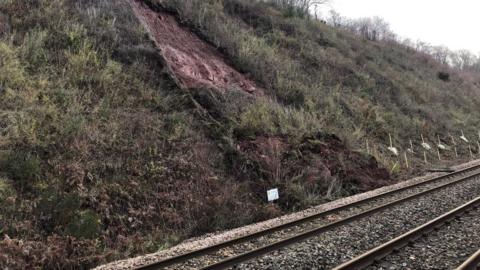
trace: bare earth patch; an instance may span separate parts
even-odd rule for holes
[[[154,11],[141,1],[135,0],[129,0],[130,3],[136,15],[154,40],[172,75],[180,85],[188,89],[204,87],[210,87],[222,91],[234,87],[238,87],[249,93],[257,95],[261,95],[263,91],[251,80],[226,63],[225,58],[212,46],[201,39],[185,27],[179,25],[175,17],[165,12],[159,11]]]

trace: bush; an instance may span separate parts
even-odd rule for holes
[[[20,50],[21,59],[27,66],[27,70],[33,72],[40,69],[46,65],[50,59],[48,59],[48,52],[46,46],[46,41],[49,40],[48,33],[47,31],[32,31],[26,36],[23,42],[22,46]]]
[[[101,224],[102,226],[101,220],[98,214],[93,211],[89,209],[77,212],[73,220],[66,226],[66,230],[67,234],[79,238],[92,239],[96,238],[99,234],[101,229]]]
[[[7,44],[0,41],[0,94],[3,94],[5,90],[9,89],[14,90],[25,90],[27,83],[25,76],[25,72],[16,54],[16,51]]]
[[[169,141],[174,141],[183,140],[187,138],[189,134],[189,128],[186,124],[187,122],[186,120],[187,116],[183,114],[173,113],[175,114],[168,115],[165,119],[165,129],[168,142]]]
[[[12,185],[10,181],[6,180],[7,179],[0,178],[0,235],[3,235],[4,233],[8,234],[10,229],[14,226],[17,225],[15,216],[17,215],[16,208],[17,197],[17,193]]]
[[[2,201],[16,194],[15,190],[11,187],[10,183],[6,179],[0,178],[0,202],[4,202]]]
[[[3,161],[3,167],[11,179],[22,188],[27,188],[32,186],[36,180],[38,180],[41,175],[41,163],[38,157],[32,154],[27,154],[22,151],[10,153]]]
[[[450,81],[450,74],[446,72],[442,72],[444,71],[438,73],[438,78],[443,81],[447,82]]]
[[[82,209],[83,200],[77,193],[65,193],[50,186],[40,192],[40,202],[36,208],[37,214],[41,217],[43,229],[50,233],[54,233],[71,236],[78,238],[92,239],[98,236],[102,227],[101,217],[91,209]]]

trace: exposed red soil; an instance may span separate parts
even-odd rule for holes
[[[286,178],[291,178],[299,175],[303,175],[304,184],[308,186],[316,186],[322,189],[326,189],[334,179],[340,179],[343,186],[348,189],[352,189],[357,192],[367,191],[376,188],[394,183],[387,170],[381,167],[373,157],[366,156],[360,153],[349,150],[341,140],[334,135],[322,134],[317,135],[304,138],[299,145],[292,146],[289,142],[287,138],[275,137],[257,137],[256,139],[242,142],[239,146],[239,150],[243,152],[260,163],[271,183],[275,182],[275,177],[290,176]]]
[[[300,148],[303,157],[306,165],[311,167],[315,170],[324,168],[328,169],[328,173],[341,179],[344,184],[353,186],[357,192],[362,192],[367,191],[387,185],[390,185],[397,181],[392,180],[388,172],[385,168],[381,167],[374,157],[365,155],[361,153],[350,150],[339,138],[334,135],[318,135],[305,138]]]
[[[202,87],[211,87],[224,91],[232,87],[238,87],[249,93],[260,95],[262,91],[255,83],[226,63],[225,58],[212,46],[198,37],[187,28],[179,25],[175,17],[165,12],[152,10],[144,3],[140,0],[129,0],[136,15],[144,25],[160,51],[172,76],[184,87],[190,89]]]

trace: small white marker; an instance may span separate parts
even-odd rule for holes
[[[388,150],[394,154],[396,156],[400,155],[399,154],[398,149],[394,147],[393,148],[393,143],[392,138],[390,133],[389,132],[390,147],[388,147]]]
[[[407,149],[407,151],[413,154],[415,153],[414,150],[413,143],[411,139],[410,140],[410,148]]]
[[[424,139],[423,134],[421,134],[422,142],[421,146],[426,150],[428,151],[431,150],[431,146],[427,143],[426,143]]]
[[[438,141],[438,148],[442,150],[447,150],[448,147],[446,145],[442,144],[442,142],[440,140],[439,135],[437,135]]]
[[[276,188],[274,189],[268,190],[267,192],[267,196],[268,202],[271,202],[279,199],[279,195],[278,188]]]

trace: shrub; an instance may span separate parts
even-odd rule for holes
[[[255,104],[248,107],[246,111],[240,116],[240,126],[237,131],[237,134],[244,136],[254,136],[258,135],[275,133],[276,130],[271,108],[267,102],[259,102]]]
[[[43,229],[50,233],[54,233],[88,239],[92,239],[99,235],[102,225],[100,216],[93,209],[82,209],[82,204],[83,200],[78,194],[72,193],[64,193],[50,186],[40,192],[40,203],[36,206],[37,214],[41,217]]]
[[[448,72],[444,72],[442,71],[438,73],[438,78],[443,81],[447,82],[450,81],[450,74]]]
[[[40,30],[36,31],[35,30],[27,34],[23,41],[23,43],[20,49],[20,54],[23,62],[27,64],[27,69],[31,72],[44,68],[46,63],[51,60],[47,58],[49,54],[48,54],[46,46],[46,41],[49,40],[48,32],[44,30]]]
[[[189,133],[189,127],[185,124],[187,123],[186,119],[186,115],[178,113],[173,113],[175,114],[168,115],[165,119],[165,129],[168,142],[169,141],[175,141],[179,140],[186,139]]]
[[[16,211],[17,193],[12,185],[10,181],[6,180],[7,179],[0,178],[0,235],[3,235],[3,233],[10,233],[7,231],[17,224],[15,224],[17,212]]]
[[[0,201],[2,201],[9,197],[14,196],[15,194],[15,190],[11,187],[10,183],[6,179],[0,178]]]
[[[38,180],[41,174],[41,163],[38,157],[32,154],[27,154],[21,151],[9,153],[2,163],[4,168],[10,178],[23,189],[24,188],[31,187],[36,180]]]
[[[7,89],[18,90],[22,90],[26,87],[27,81],[25,77],[25,72],[18,58],[15,50],[11,48],[8,44],[0,41],[0,95]]]
[[[298,209],[303,209],[310,206],[319,204],[323,201],[325,201],[325,196],[321,193],[325,192],[317,187],[309,187],[302,183],[297,183],[291,182],[293,183],[287,183],[286,190],[286,196],[285,200],[286,200],[289,208]]]
[[[100,232],[102,223],[100,218],[98,214],[89,209],[77,212],[73,220],[66,227],[66,234],[79,238],[92,239],[98,236]]]

